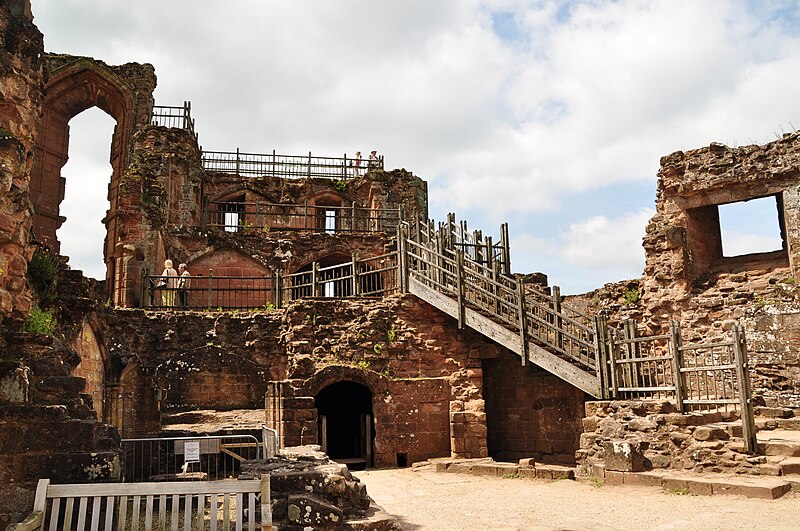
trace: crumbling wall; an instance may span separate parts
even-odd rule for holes
[[[23,318],[27,316],[32,300],[26,277],[28,263],[34,250],[29,246],[29,233],[31,225],[30,200],[30,177],[38,119],[41,112],[44,71],[40,55],[43,50],[43,36],[25,14],[30,12],[29,5],[25,8],[20,2],[0,5],[0,31],[3,53],[0,59],[0,318],[10,317]]]
[[[661,158],[655,216],[649,221],[643,244],[647,255],[643,278],[609,285],[581,296],[569,298],[568,302],[589,312],[606,314],[613,327],[629,318],[637,320],[640,335],[662,334],[666,331],[670,320],[679,320],[684,342],[707,341],[727,336],[734,321],[742,322],[746,327],[754,392],[773,404],[800,406],[800,347],[795,332],[799,303],[796,289],[799,240],[797,226],[800,219],[800,204],[797,200],[800,171],[800,134],[794,133],[766,145],[731,148],[716,143],[704,148],[672,154]],[[783,248],[773,252],[733,257],[723,257],[718,212],[718,205],[770,196],[776,197],[776,216],[782,227]]]
[[[707,412],[679,413],[674,402],[657,400],[593,401],[585,403],[586,416],[583,420],[584,433],[580,437],[580,449],[575,453],[579,468],[583,473],[601,477],[616,472],[637,472],[664,469],[699,472],[722,472],[753,475],[776,475],[776,464],[766,462],[764,456],[752,456],[746,453],[741,436],[741,422],[727,422],[738,420],[734,413]]]
[[[160,414],[185,408],[263,408],[266,399],[268,422],[279,430],[284,445],[319,444],[315,397],[330,384],[347,380],[365,385],[372,392],[375,429],[375,466],[393,466],[439,456],[487,457],[487,413],[483,361],[507,357],[503,365],[525,391],[525,414],[512,423],[516,429],[538,435],[526,441],[511,437],[511,420],[497,417],[494,421],[500,435],[493,438],[499,450],[566,460],[577,447],[577,432],[583,395],[570,386],[528,367],[518,375],[510,367],[514,357],[472,330],[458,330],[456,321],[411,295],[398,295],[380,299],[306,299],[291,304],[287,309],[268,312],[174,313],[116,310],[109,312],[107,346],[109,356],[123,367],[120,382],[123,403],[112,409],[124,411],[120,427],[125,437],[158,431]],[[511,400],[510,390],[500,390],[505,372],[492,370],[493,401]]]

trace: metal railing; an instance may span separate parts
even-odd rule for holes
[[[332,206],[304,204],[285,204],[250,202],[214,202],[209,203],[206,213],[206,226],[213,229],[219,229],[229,232],[308,231],[330,233],[365,233],[394,232],[403,214],[400,208],[389,209],[357,207],[354,202],[351,206]]]
[[[121,440],[124,461],[123,472],[123,482],[134,482],[188,480],[216,480],[236,477],[239,471],[241,462],[254,459],[261,459],[267,456],[266,448],[254,435],[216,435],[204,437],[129,438]]]
[[[145,307],[153,310],[230,309],[271,309],[275,303],[274,287],[274,276],[226,276],[214,275],[213,270],[209,269],[206,275],[195,275],[188,277],[172,277],[148,275],[145,270],[143,274],[143,290],[142,299]]]
[[[203,151],[202,158],[203,166],[206,171],[232,174],[244,176],[269,176],[289,178],[320,178],[344,180],[363,176],[369,170],[384,170],[384,157],[380,156],[373,160],[350,157],[346,154],[340,157],[315,156],[310,152],[306,155],[290,155],[278,154],[275,150],[270,154],[244,153],[237,148],[236,152]]]
[[[303,298],[380,297],[399,291],[397,252],[392,252],[363,259],[354,255],[350,261],[324,267],[316,262],[309,265],[309,269],[286,275],[275,269],[265,276],[216,276],[211,268],[206,275],[196,275],[188,277],[168,277],[157,275],[149,275],[146,269],[142,269],[142,301],[145,308],[153,310],[189,310],[193,309],[212,310],[258,310],[269,311],[284,307],[286,303]],[[182,278],[184,287],[178,287]]]
[[[191,115],[191,102],[185,101],[182,107],[176,106],[166,106],[154,105],[151,112],[150,124],[166,127],[182,129],[190,133],[196,139],[198,138],[195,129],[195,122]]]

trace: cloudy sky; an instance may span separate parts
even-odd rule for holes
[[[617,1],[483,0],[304,0],[284,1],[226,0],[33,0],[35,22],[45,35],[46,51],[92,56],[111,64],[150,62],[158,74],[157,104],[177,106],[190,99],[204,149],[332,155],[379,149],[389,168],[406,168],[429,182],[431,216],[441,220],[449,210],[496,237],[501,222],[509,221],[514,272],[543,271],[566,293],[584,292],[608,282],[641,276],[644,260],[641,242],[647,220],[653,214],[659,157],[674,151],[702,147],[716,140],[733,146],[768,142],[800,125],[800,6],[795,0],[621,0]],[[65,201],[62,211],[68,219],[59,234],[72,265],[102,279],[102,225],[110,167],[107,162],[113,121],[95,108],[73,119]],[[752,201],[742,213],[732,207],[723,216],[725,254],[777,249],[774,202],[762,210]]]

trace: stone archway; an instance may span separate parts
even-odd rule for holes
[[[108,188],[109,208],[103,221],[106,226],[106,236],[104,244],[104,260],[106,264],[106,290],[109,297],[117,293],[123,280],[121,275],[117,275],[117,262],[122,260],[124,232],[118,220],[119,185],[128,163],[131,142],[134,132],[148,122],[152,106],[152,91],[155,86],[155,77],[151,66],[132,64],[113,68],[92,59],[55,55],[47,57],[51,77],[45,86],[41,120],[36,140],[30,190],[32,204],[34,208],[33,224],[36,238],[56,252],[61,251],[56,232],[66,219],[60,214],[60,204],[64,197],[65,179],[60,173],[68,158],[69,138],[69,121],[81,112],[96,106],[111,116],[117,122],[110,144],[110,159],[112,174]]]

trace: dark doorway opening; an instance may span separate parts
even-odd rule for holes
[[[318,423],[319,443],[332,460],[345,464],[352,469],[363,469],[373,466],[374,425],[372,407],[372,393],[366,386],[350,381],[342,381],[327,386],[315,397],[315,406],[318,412]]]

